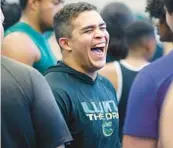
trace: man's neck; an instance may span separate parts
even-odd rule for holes
[[[93,80],[95,80],[97,76],[97,71],[93,72],[87,72],[89,71],[85,70],[86,69],[81,66],[82,65],[76,64],[78,63],[74,60],[72,61],[68,59],[63,59],[63,62],[70,67],[75,70],[82,73],[87,75],[88,76]]]
[[[136,66],[134,67],[139,67],[144,65],[148,63],[149,63],[147,59],[144,54],[136,52],[129,52],[128,56],[125,58],[125,61],[131,65]]]
[[[40,33],[42,33],[41,28],[40,29],[39,24],[36,18],[27,12],[23,12],[22,16],[21,17],[20,22],[23,22],[29,25],[35,30]]]

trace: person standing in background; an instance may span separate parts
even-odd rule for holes
[[[156,51],[158,54],[161,53],[161,48],[163,48],[163,51],[162,51],[164,55],[168,54],[173,48],[173,43],[172,45],[173,39],[173,34],[170,29],[166,21],[166,13],[164,9],[164,5],[162,0],[147,0],[146,12],[148,12],[151,18],[158,19],[158,21],[156,25],[157,31],[157,33],[159,36],[160,41],[164,43],[160,43],[157,45],[160,50]],[[157,56],[156,54],[155,56]]]
[[[22,10],[22,14],[20,19],[18,23],[15,24],[8,29],[7,29],[5,33],[5,37],[2,46],[2,55],[3,55],[18,61],[34,67],[35,68],[40,72],[43,74],[48,68],[49,67],[55,65],[57,60],[53,54],[47,41],[42,34],[44,32],[48,30],[52,29],[53,20],[53,16],[63,7],[63,1],[61,0],[20,0],[20,5]]]

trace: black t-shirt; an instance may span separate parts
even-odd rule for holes
[[[4,57],[1,57],[1,70],[2,74],[1,81],[1,119],[2,123],[1,127],[2,133],[2,147],[5,148],[55,148],[69,141],[72,139],[68,129],[57,105],[50,88],[44,78],[37,71],[30,67],[8,59]]]
[[[59,62],[57,66],[50,68],[46,74],[46,78],[52,89],[56,100],[62,112],[72,135],[74,140],[71,145],[68,146],[68,148],[119,148],[120,146],[118,134],[118,126],[119,118],[117,104],[116,93],[113,87],[108,80],[98,75],[95,81],[86,75],[76,71],[63,63]]]

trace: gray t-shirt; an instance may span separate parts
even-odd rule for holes
[[[54,98],[49,86],[41,74],[34,69],[30,67],[8,59],[9,58],[1,57],[1,113],[2,146],[4,148],[55,148],[72,140],[72,138],[67,127]]]

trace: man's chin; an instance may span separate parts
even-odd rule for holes
[[[105,66],[106,62],[106,60],[104,61],[100,61],[94,62],[92,63],[93,67],[93,70],[94,68],[96,72],[97,71],[101,69]]]

